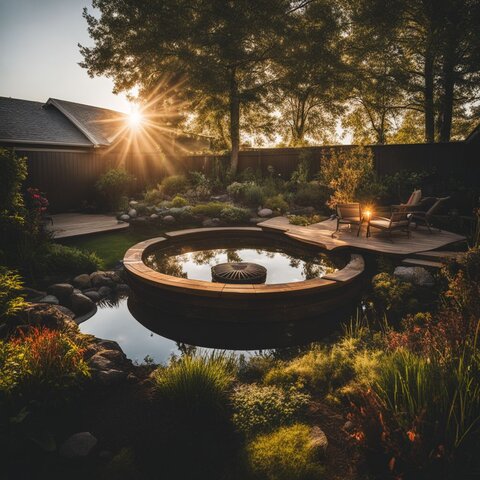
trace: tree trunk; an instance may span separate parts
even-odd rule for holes
[[[240,145],[240,102],[235,69],[232,69],[230,83],[230,133],[231,147],[230,170],[232,175],[236,175],[238,168],[238,161]]]
[[[431,45],[431,40],[429,37],[425,53],[424,76],[424,103],[425,125],[425,142],[430,143],[434,142],[435,129],[434,106],[434,54]]]
[[[455,82],[454,75],[454,63],[452,60],[452,54],[446,56],[443,67],[443,87],[439,129],[439,142],[450,142],[453,112],[454,94],[454,86]]]

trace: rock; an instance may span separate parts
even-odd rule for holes
[[[131,208],[128,212],[129,217],[132,218],[136,218],[137,216],[137,210],[136,210],[133,208]]]
[[[87,296],[83,294],[72,294],[70,297],[70,302],[72,310],[74,311],[76,315],[82,315],[86,313],[91,311],[95,306],[94,302]]]
[[[155,213],[154,213],[150,215],[150,219],[153,220],[155,220],[159,218],[159,215]]]
[[[98,442],[98,440],[89,432],[79,432],[69,437],[60,447],[59,452],[62,457],[71,459],[75,458],[79,458],[88,456],[88,455]]]
[[[119,294],[129,294],[130,292],[130,288],[127,284],[121,283],[116,286],[116,292]]]
[[[136,222],[141,222],[139,223],[145,222],[147,221],[147,217],[143,216],[140,216],[136,218]]]
[[[139,203],[138,201],[132,200],[129,202],[129,206],[132,208],[135,208]]]
[[[52,295],[56,297],[61,300],[64,300],[68,298],[73,292],[74,288],[71,284],[65,283],[57,283],[59,284],[50,285],[47,289],[47,293],[48,295]]]
[[[72,281],[73,286],[79,289],[83,290],[91,287],[91,282],[90,275],[86,274],[83,274],[76,276]]]
[[[253,224],[256,224],[261,222],[265,220],[264,219],[259,217],[253,217],[249,219],[249,222]]]
[[[94,287],[98,288],[102,286],[107,286],[111,288],[115,287],[115,280],[112,279],[110,274],[108,272],[99,271],[92,273],[90,276],[91,282],[93,286]]]
[[[100,353],[96,353],[88,360],[88,364],[90,368],[97,370],[108,370],[114,367],[116,367],[115,366],[114,362],[110,359],[103,356],[102,352],[98,352]]]
[[[352,432],[354,428],[354,427],[353,423],[349,420],[347,421],[346,421],[343,427],[344,430],[348,432]]]
[[[118,343],[112,340],[102,339],[101,339],[97,337],[94,341],[98,348],[102,350],[116,350],[122,352],[123,352],[121,348]]]
[[[113,282],[117,283],[121,283],[122,281],[122,279],[119,274],[115,271],[106,271],[108,272],[104,272],[105,276],[112,280]],[[109,286],[111,285],[106,285]]]
[[[39,303],[45,303],[55,305],[59,305],[59,300],[56,296],[52,295],[46,295],[46,296],[41,299],[40,299]]]
[[[164,211],[167,210],[163,207],[155,207],[155,211],[158,213],[166,212]]]
[[[123,371],[114,369],[108,369],[110,370],[100,371],[96,373],[96,378],[101,384],[107,386],[111,386],[123,382],[127,377],[127,373]]]
[[[25,296],[25,301],[34,303],[38,302],[48,294],[45,292],[26,287],[24,287],[22,292]]]
[[[224,202],[228,202],[229,200],[229,196],[226,194],[222,194],[224,195],[212,196],[210,198],[211,201]]]
[[[98,289],[98,293],[101,297],[105,297],[109,296],[112,292],[112,290],[111,288],[106,286],[103,286]]]
[[[205,227],[216,227],[220,225],[221,224],[221,220],[218,218],[207,218],[202,222],[202,226]]]
[[[61,305],[58,305],[54,307],[65,315],[67,315],[69,318],[74,319],[75,317],[75,313],[70,310],[70,309],[66,307]]]
[[[163,219],[162,219],[164,223],[171,224],[175,223],[175,217],[174,217],[172,215],[168,215],[164,216]]]
[[[422,267],[417,266],[409,267],[397,266],[394,271],[394,276],[403,281],[411,283],[417,286],[428,287],[433,287],[435,283],[434,279],[432,275],[429,271]]]
[[[264,208],[258,211],[258,216],[264,218],[269,217],[273,215],[273,211],[272,210],[267,208]]]
[[[130,220],[130,216],[127,214],[122,214],[119,218],[119,220],[126,222],[128,222]]]
[[[82,294],[86,296],[91,300],[95,303],[101,300],[102,297],[97,291],[93,290],[91,291],[87,291]],[[108,288],[107,286],[106,288]]]
[[[61,330],[70,329],[76,331],[77,329],[76,323],[67,315],[63,311],[65,307],[49,305],[50,304],[33,304],[26,307],[19,316],[19,321],[23,324],[39,327],[46,327],[53,330],[58,329],[63,329]]]
[[[326,453],[328,445],[328,440],[326,435],[320,427],[316,426],[312,428],[311,433],[312,441],[312,445],[315,449],[317,451],[318,455],[323,457]]]
[[[81,294],[82,292],[83,291],[77,288],[74,288],[73,293],[76,294]]]

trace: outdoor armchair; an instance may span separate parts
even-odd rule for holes
[[[337,218],[336,230],[332,234],[332,239],[339,230],[341,224],[358,225],[357,236],[359,236],[360,231],[363,220],[360,203],[345,203],[341,204],[336,204],[336,220]]]
[[[390,237],[393,231],[401,230],[406,232],[409,237],[410,235],[410,230],[409,228],[411,215],[404,209],[400,209],[402,210],[392,212],[390,218],[376,216],[371,218],[368,223],[367,230],[367,237],[370,237],[370,228],[375,228],[379,229],[383,231],[387,231]]]
[[[441,207],[450,197],[448,196],[446,197],[437,198],[433,197],[428,197],[423,200],[419,206],[420,208],[411,212],[410,220],[415,223],[415,228],[417,228],[419,224],[423,224],[427,227],[429,232],[431,233],[431,223],[432,219]],[[438,230],[441,231],[440,227]]]
[[[392,205],[392,210],[399,210],[401,209],[411,211],[415,209],[421,204],[422,198],[422,191],[419,189],[415,189],[412,193],[406,203],[402,204],[394,205]]]

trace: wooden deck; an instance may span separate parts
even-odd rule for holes
[[[336,234],[335,239],[331,236],[336,226],[336,220],[328,220],[308,226],[297,226],[290,224],[286,217],[275,217],[258,224],[256,226],[267,229],[282,231],[289,237],[323,247],[328,250],[333,250],[341,248],[354,248],[360,250],[395,255],[410,255],[414,253],[430,251],[438,249],[457,242],[466,241],[465,237],[457,234],[445,231],[429,233],[425,228],[412,229],[410,239],[404,232],[393,232],[391,240],[386,233],[373,230],[370,237],[366,238],[366,223],[362,228],[360,236],[356,236],[357,228],[353,226],[351,232],[346,226],[342,226],[342,230]]]
[[[125,229],[129,227],[128,223],[117,220],[115,216],[91,214],[67,213],[69,214],[62,214],[52,215],[53,225],[50,224],[46,227],[53,232],[54,239],[62,239],[103,232],[107,232]]]

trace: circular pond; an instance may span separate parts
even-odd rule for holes
[[[258,228],[220,228],[216,229],[196,229],[167,233],[164,238],[156,238],[137,244],[128,250],[124,258],[125,270],[134,294],[136,304],[142,309],[154,308],[162,313],[175,311],[175,316],[195,321],[199,320],[222,324],[248,324],[252,325],[267,324],[296,322],[317,318],[319,314],[338,310],[358,295],[364,266],[363,258],[358,255],[334,255],[319,248],[294,240],[283,234],[268,232]],[[212,281],[212,267],[221,263],[251,262],[267,269],[266,284],[232,284]],[[171,327],[176,328],[180,322],[176,321]]]

